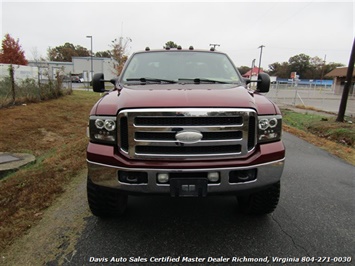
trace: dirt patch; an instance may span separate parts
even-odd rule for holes
[[[42,136],[43,137],[42,140],[44,143],[59,142],[63,143],[64,139],[64,137],[60,136],[60,135],[50,131],[48,131],[44,128],[40,128],[38,129]]]

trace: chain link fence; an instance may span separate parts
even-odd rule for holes
[[[70,94],[72,91],[72,86],[71,79],[64,76],[59,76],[54,80],[48,79],[32,78],[34,77],[18,78],[16,75],[16,71],[20,71],[16,67],[8,66],[6,71],[2,71],[2,74],[0,78],[0,108],[12,105],[21,104],[29,102],[36,102],[50,99],[57,98],[65,94]]]
[[[312,107],[316,109],[322,110],[327,112],[338,113],[341,99],[342,95],[336,92],[335,91],[333,86],[293,86],[289,84],[284,84],[276,83],[271,85],[270,90],[266,95],[266,96],[278,105],[299,106]],[[346,115],[353,117],[355,116],[355,95],[354,88],[352,87],[349,94],[347,104]]]

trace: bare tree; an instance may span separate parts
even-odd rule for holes
[[[128,37],[125,38],[121,37],[118,40],[116,39],[113,40],[110,46],[111,46],[112,50],[111,51],[112,58],[117,62],[115,63],[114,64],[114,74],[119,75],[120,75],[124,65],[128,58],[127,51],[129,43],[133,41]]]

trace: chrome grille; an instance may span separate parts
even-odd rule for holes
[[[207,159],[230,158],[242,158],[248,156],[250,152],[254,149],[256,141],[256,112],[252,109],[216,108],[163,108],[161,109],[135,109],[123,110],[118,114],[119,127],[118,142],[122,153],[129,158],[134,159],[153,159],[172,160],[177,159],[192,160]],[[202,136],[198,139],[190,143],[188,139],[184,142],[177,138],[177,133],[187,132],[187,136],[192,132]]]

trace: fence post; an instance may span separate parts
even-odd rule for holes
[[[15,88],[15,84],[14,69],[12,63],[9,67],[9,72],[11,83],[12,96],[13,104],[14,105],[16,101]]]

